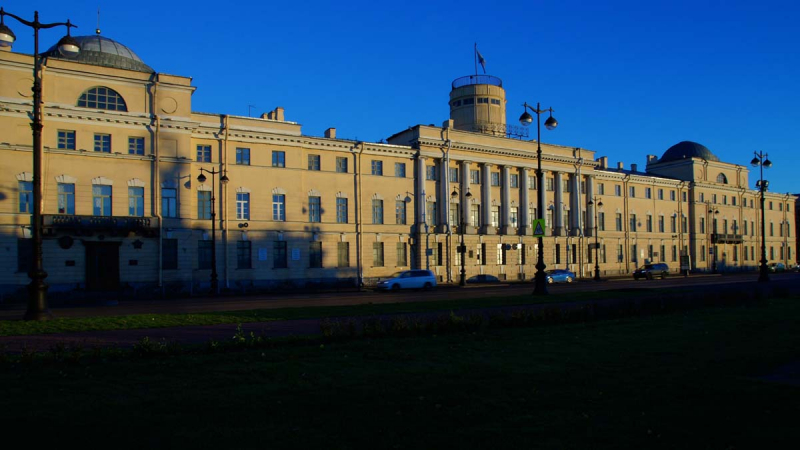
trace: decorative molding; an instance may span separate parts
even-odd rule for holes
[[[277,194],[278,195],[286,195],[286,190],[282,188],[278,187],[275,188],[271,190],[273,195]]]
[[[23,172],[18,174],[17,173],[16,177],[18,181],[25,181],[32,182],[33,178],[32,173],[28,172]]]
[[[375,193],[371,198],[371,199],[376,200],[383,200],[383,196],[381,194],[377,193]]]
[[[252,191],[248,188],[239,186],[241,187],[237,187],[235,191],[237,193],[249,193]]]
[[[200,191],[212,191],[212,189],[210,185],[203,184],[199,184],[197,187],[197,190]]]
[[[77,183],[77,179],[74,177],[64,174],[55,177],[57,183],[66,183],[73,184]]]
[[[308,196],[311,197],[320,197],[321,195],[319,191],[315,189],[312,189],[308,191]]]
[[[102,177],[97,177],[92,179],[92,184],[95,185],[113,185],[113,180],[109,179],[105,177],[101,176]]]
[[[348,198],[348,194],[344,192],[340,191],[335,194],[336,198]]]
[[[128,180],[127,185],[130,187],[140,187],[144,188],[145,187],[145,183],[141,180],[137,178],[133,178],[135,179]]]

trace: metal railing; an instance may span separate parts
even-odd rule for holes
[[[143,217],[90,216],[73,215],[43,215],[44,226],[56,229],[69,229],[99,231],[143,231],[152,229],[151,218]]]
[[[452,89],[454,89],[465,86],[483,84],[488,85],[492,85],[502,87],[502,80],[497,77],[489,75],[471,75],[458,78],[452,82]]]

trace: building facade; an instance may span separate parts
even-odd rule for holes
[[[30,117],[33,56],[9,51],[0,51],[0,167],[0,258],[9,269],[0,274],[0,294],[23,297],[31,260],[31,211],[40,206],[44,215],[44,261],[50,292],[65,296],[95,291],[119,291],[139,296],[192,294],[209,288],[213,245],[221,289],[239,292],[310,285],[368,285],[401,269],[430,268],[443,283],[458,281],[461,261],[458,243],[464,237],[466,277],[486,273],[507,280],[532,279],[537,250],[531,227],[537,217],[545,218],[544,256],[548,268],[570,268],[581,277],[592,277],[596,256],[603,276],[628,274],[646,261],[665,262],[677,273],[682,262],[694,271],[736,271],[757,269],[760,243],[759,193],[749,188],[748,167],[721,161],[706,148],[690,141],[677,144],[660,156],[648,155],[645,169],[608,166],[608,159],[583,148],[543,144],[543,177],[536,178],[536,142],[524,139],[525,131],[507,124],[505,92],[500,78],[483,76],[462,77],[452,83],[449,119],[440,127],[419,125],[392,135],[385,144],[338,139],[334,128],[319,136],[309,136],[278,107],[258,118],[193,112],[191,78],[155,72],[125,46],[99,35],[78,37],[82,52],[75,60],[62,59],[54,48],[45,54],[43,73],[43,204],[34,206]],[[767,258],[772,262],[794,263],[797,258],[796,196],[766,193]]]

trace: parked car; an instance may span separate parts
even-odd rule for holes
[[[548,284],[559,283],[571,283],[575,278],[575,274],[569,270],[561,269],[557,269],[553,270],[547,271],[546,279]]]
[[[407,270],[393,274],[390,278],[379,281],[376,287],[379,290],[419,289],[423,289],[428,290],[436,287],[436,276],[429,270]]]
[[[778,262],[776,263],[770,263],[768,266],[769,271],[772,272],[785,272],[786,270],[786,266],[782,263]]]
[[[474,284],[493,283],[498,283],[501,281],[493,275],[483,274],[473,276],[466,280],[466,283]]]
[[[666,278],[669,274],[669,268],[667,264],[661,263],[657,263],[655,264],[646,264],[641,267],[636,269],[633,274],[634,279],[637,280],[640,278],[644,278],[650,280],[654,279],[655,277],[659,277],[662,279]]]

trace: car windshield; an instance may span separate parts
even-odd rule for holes
[[[398,278],[402,276],[405,272],[403,271],[399,271],[401,272],[397,272],[391,275],[389,278]]]

